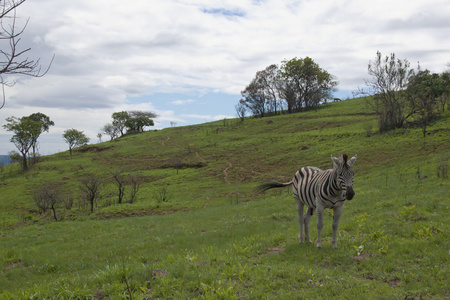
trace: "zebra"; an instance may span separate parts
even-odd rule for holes
[[[337,248],[337,234],[339,219],[343,210],[345,200],[352,200],[355,194],[353,190],[353,180],[354,172],[352,168],[357,156],[356,155],[349,160],[347,154],[342,154],[339,158],[331,156],[333,164],[333,169],[323,170],[316,167],[304,167],[297,171],[292,181],[286,183],[272,182],[262,184],[257,187],[257,192],[260,193],[273,188],[279,188],[291,185],[293,186],[293,195],[296,202],[300,228],[299,242],[303,243],[303,224],[305,228],[305,240],[311,242],[309,232],[309,223],[315,209],[317,211],[318,220],[317,223],[318,234],[317,241],[317,248],[321,248],[321,231],[323,227],[323,213],[325,208],[332,208],[334,211],[332,227],[333,231],[332,242],[333,248]],[[305,204],[308,210],[303,214]]]

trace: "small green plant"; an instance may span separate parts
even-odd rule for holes
[[[441,233],[442,231],[442,230],[436,227],[432,226],[428,227],[429,226],[424,226],[416,231],[417,237],[421,239],[427,239],[431,237],[435,236]]]
[[[364,249],[364,245],[360,245],[358,246],[353,246],[355,254],[357,255],[355,256],[359,256],[363,253]]]
[[[166,187],[162,187],[155,191],[154,196],[158,203],[164,202],[168,202],[170,198],[170,195]]]

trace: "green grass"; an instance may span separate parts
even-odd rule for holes
[[[22,174],[16,164],[0,169],[0,299],[193,299],[295,299],[299,298],[384,299],[449,299],[449,180],[438,175],[441,166],[447,167],[450,141],[448,112],[430,128],[425,140],[419,128],[402,129],[384,134],[375,134],[376,118],[364,113],[364,100],[356,99],[330,105],[317,111],[258,119],[249,118],[242,124],[236,119],[148,132],[78,149],[71,158],[67,152],[45,157],[27,174]],[[343,153],[359,154],[355,166],[355,198],[347,203],[341,218],[337,250],[331,247],[331,210],[325,213],[322,250],[315,249],[314,244],[298,244],[298,227],[295,204],[288,188],[256,196],[252,190],[259,183],[270,180],[289,181],[297,169],[308,164],[327,169],[331,164],[330,156]],[[58,215],[62,221],[53,222],[50,213],[39,215],[32,198],[36,190],[45,183],[59,183],[74,200],[73,209],[58,208]],[[135,203],[117,205],[116,189],[109,175],[119,169],[144,180]],[[91,173],[106,177],[103,191],[93,214],[83,208],[78,179]],[[164,188],[168,191],[168,202],[157,201],[157,193]],[[313,215],[311,230],[312,239],[318,236]],[[173,166],[180,161],[185,167],[177,171]]]

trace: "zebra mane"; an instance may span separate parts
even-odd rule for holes
[[[344,164],[345,166],[347,163],[347,161],[348,157],[346,153],[345,153],[343,154],[342,155],[342,156]]]

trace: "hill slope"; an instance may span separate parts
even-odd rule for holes
[[[71,158],[67,152],[45,157],[28,174],[22,174],[16,164],[5,166],[0,175],[1,259],[0,291],[5,290],[4,295],[50,297],[57,294],[70,298],[94,297],[100,299],[121,295],[136,298],[194,298],[260,298],[322,297],[358,298],[370,290],[374,297],[447,297],[449,210],[447,196],[449,181],[443,176],[446,169],[450,142],[448,114],[429,128],[429,134],[423,139],[420,129],[404,129],[384,134],[375,134],[375,116],[365,113],[363,100],[355,99],[329,105],[317,111],[258,119],[249,117],[242,124],[237,120],[226,120],[194,126],[172,128],[124,137],[116,141],[80,147]],[[338,250],[331,250],[331,216],[326,215],[322,251],[316,250],[313,245],[297,245],[298,228],[294,202],[288,188],[258,196],[253,195],[252,189],[259,183],[270,180],[289,181],[298,168],[309,165],[327,168],[331,165],[330,154],[339,155],[344,152],[359,155],[355,167],[355,199],[347,204],[342,217]],[[64,193],[64,204],[57,208],[58,222],[52,221],[51,211],[40,215],[33,199],[45,186],[59,186]],[[141,183],[136,202],[118,204],[117,187],[111,175],[115,173]],[[102,178],[105,184],[92,214],[82,197],[80,179],[89,177]],[[129,201],[133,183],[127,182],[124,201]]]

